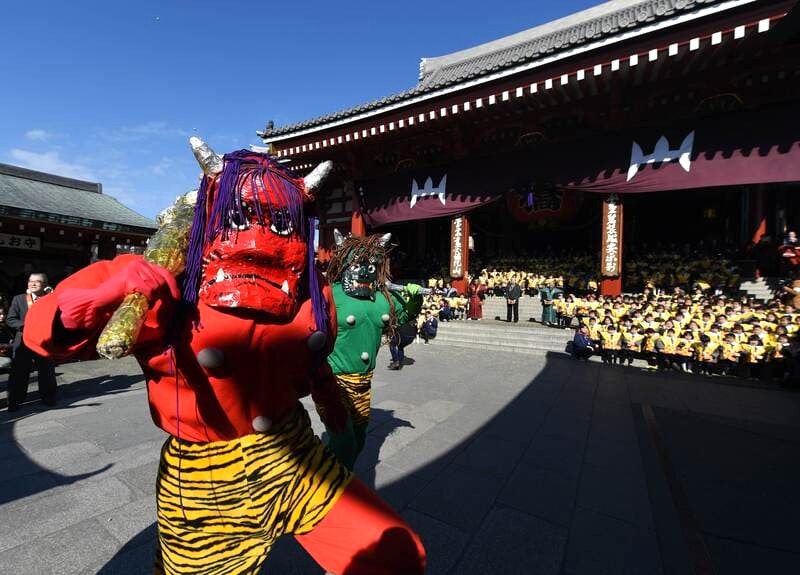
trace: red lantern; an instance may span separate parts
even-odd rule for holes
[[[577,213],[582,201],[582,193],[578,191],[557,189],[551,185],[544,185],[540,186],[532,186],[530,190],[521,193],[513,190],[506,193],[506,201],[508,208],[515,220],[525,223],[536,223],[540,224],[562,222],[572,219]]]

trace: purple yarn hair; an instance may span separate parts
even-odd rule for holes
[[[328,331],[328,315],[327,302],[324,297],[318,281],[318,273],[315,262],[314,233],[317,221],[315,217],[308,217],[308,227],[307,242],[308,250],[307,254],[308,264],[309,291],[312,304],[312,310],[317,329],[327,335]]]
[[[314,240],[315,218],[304,218],[303,195],[286,170],[266,155],[246,150],[240,150],[224,155],[224,168],[219,177],[208,217],[207,212],[208,191],[212,180],[205,176],[201,184],[190,235],[186,266],[182,286],[182,299],[193,306],[197,304],[202,270],[202,256],[205,246],[220,235],[226,240],[238,231],[236,222],[244,222],[248,219],[242,199],[241,190],[249,182],[258,201],[252,202],[257,221],[264,226],[266,220],[263,208],[265,204],[269,212],[269,221],[273,221],[284,208],[295,232],[307,241],[309,265],[308,270],[309,293],[317,329],[327,333],[327,306],[319,284],[314,258]],[[277,204],[270,199],[268,189],[275,195]]]
[[[186,265],[182,283],[182,300],[194,306],[197,302],[199,285],[202,267],[202,256],[206,223],[206,211],[205,207],[209,183],[208,177],[204,176],[199,190],[193,220],[191,226]]]

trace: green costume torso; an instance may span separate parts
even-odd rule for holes
[[[387,324],[382,319],[384,315],[390,315],[390,305],[382,292],[376,292],[375,301],[351,297],[343,291],[341,283],[335,283],[331,286],[337,313],[338,332],[333,351],[327,358],[334,374],[361,374],[374,370],[383,332]],[[403,298],[390,291],[394,305],[398,326],[406,321]],[[361,357],[366,353],[367,360]]]

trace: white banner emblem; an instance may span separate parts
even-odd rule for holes
[[[419,198],[429,196],[437,196],[442,205],[446,204],[445,194],[446,192],[446,183],[447,175],[445,174],[441,179],[437,187],[433,187],[433,182],[431,177],[427,177],[423,189],[419,189],[416,179],[412,178],[410,208],[413,208]]]
[[[678,149],[670,149],[668,139],[662,135],[656,143],[653,153],[649,155],[644,155],[642,149],[636,141],[632,142],[631,158],[626,181],[630,181],[638,172],[641,166],[648,164],[660,163],[664,163],[677,160],[679,164],[686,172],[690,172],[691,162],[691,156],[695,131],[691,131],[684,139]]]

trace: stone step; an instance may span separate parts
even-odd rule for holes
[[[773,289],[768,287],[762,286],[741,286],[742,290],[758,292],[771,292],[776,291]]]
[[[507,309],[504,305],[502,308],[483,308],[483,314],[484,318],[494,319],[496,317],[506,318],[507,314]],[[536,308],[520,306],[518,311],[520,318],[524,317],[541,317],[541,308]]]
[[[505,318],[507,314],[507,309],[504,305],[503,307],[491,308],[484,307],[482,311],[484,317],[495,318],[493,317],[499,316]],[[531,307],[520,306],[518,310],[520,316],[524,315],[529,316],[540,316],[542,310]]]
[[[779,292],[781,279],[776,277],[762,277],[760,278],[749,278],[741,282],[739,289],[742,293],[760,300],[765,301],[773,298]]]
[[[507,310],[504,309],[495,311],[483,309],[483,320],[493,322],[500,320],[504,322],[507,317]],[[541,312],[537,313],[535,310],[523,309],[518,310],[518,316],[521,322],[526,322],[531,318],[539,319],[541,316]]]
[[[750,288],[741,287],[740,292],[747,295],[749,297],[754,298],[763,302],[771,299],[775,296],[775,292],[772,290],[760,288],[754,289]]]
[[[440,340],[438,336],[431,345],[438,345],[444,347],[448,346],[481,350],[499,351],[519,353],[540,354],[551,352],[558,352],[565,353],[566,342],[562,345],[548,345],[536,343],[524,344],[520,344],[519,342],[506,344],[507,343],[478,342],[460,339],[456,339]]]
[[[517,337],[540,337],[546,339],[562,335],[572,337],[572,330],[561,328],[548,328],[532,322],[522,321],[517,324],[509,324],[504,321],[483,320],[479,322],[472,321],[466,322],[455,321],[439,323],[439,333],[475,334],[479,336],[483,334],[492,335],[506,334]]]
[[[503,297],[494,297],[492,298],[488,298],[483,301],[484,305],[499,305],[504,307],[506,305],[506,299]],[[532,298],[527,296],[519,299],[520,305],[541,305],[539,298]]]
[[[483,317],[493,318],[499,316],[505,318],[507,314],[507,309],[505,305],[501,307],[488,307],[484,306],[482,310],[483,314]],[[541,316],[541,309],[525,306],[520,306],[517,312],[521,315],[530,316]]]
[[[437,337],[434,342],[438,345],[453,345],[463,347],[471,347],[477,349],[495,349],[499,350],[506,349],[534,349],[556,351],[564,351],[566,347],[567,342],[527,340],[475,340],[468,338],[441,338]]]
[[[565,331],[549,333],[534,333],[518,331],[487,331],[475,332],[460,330],[453,330],[449,331],[439,329],[436,337],[451,338],[466,338],[478,341],[492,341],[499,340],[522,341],[565,341],[573,337],[572,332]]]
[[[748,285],[744,284],[740,286],[742,289],[746,289],[758,291],[774,291],[774,287],[770,286],[758,284]]]
[[[550,328],[528,321],[523,317],[520,323],[515,324],[487,319],[480,321],[462,321],[440,322],[436,342],[441,344],[480,349],[522,351],[520,352],[547,351],[563,352],[567,343],[573,336],[572,330],[561,328]]]

